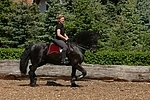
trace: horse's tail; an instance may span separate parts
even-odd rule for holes
[[[28,45],[30,46],[27,46],[23,53],[21,57],[20,64],[20,71],[22,75],[25,75],[27,71],[27,68],[30,57],[30,53],[32,45]]]

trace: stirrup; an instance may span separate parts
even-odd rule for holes
[[[64,61],[61,61],[61,64],[68,64],[70,62],[68,58],[66,57]]]
[[[61,64],[68,64],[70,62],[68,61],[61,61]]]

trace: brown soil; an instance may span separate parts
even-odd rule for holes
[[[70,85],[70,81],[59,80],[55,81],[56,85],[55,83],[56,86],[48,85],[46,85],[47,81],[45,80],[38,80],[37,82],[38,86],[34,87],[30,87],[29,84],[28,86],[29,80],[21,80],[23,81],[15,80],[4,80],[0,79],[0,100],[150,100],[150,84],[145,82],[137,83],[139,82],[106,82],[99,80],[94,80],[78,81],[77,84],[81,86],[77,88],[71,88]]]

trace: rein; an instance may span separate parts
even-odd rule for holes
[[[76,46],[83,50],[86,50],[90,48],[87,46],[85,46],[81,44],[79,44],[75,42],[72,42],[76,44]],[[72,48],[70,40],[68,41],[66,41],[67,46],[68,44],[69,49]]]
[[[76,44],[77,46],[78,47],[83,50],[87,50],[88,48],[88,47],[80,44]],[[67,46],[68,44],[69,49],[69,51],[72,47],[70,43],[71,42],[66,42]]]
[[[81,45],[77,44],[78,47],[84,50],[87,50],[88,48],[88,47]]]

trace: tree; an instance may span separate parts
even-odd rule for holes
[[[1,34],[0,35],[0,44],[4,47],[23,47],[31,43],[41,42],[42,41],[47,42],[55,37],[55,26],[57,22],[56,16],[60,14],[64,14],[66,19],[64,24],[66,29],[66,33],[68,34],[70,38],[77,34],[81,31],[88,30],[97,31],[99,34],[99,40],[98,45],[100,50],[117,51],[128,51],[132,50],[139,51],[146,51],[150,50],[150,45],[149,22],[149,18],[144,15],[149,16],[148,8],[149,1],[143,0],[145,1],[137,0],[139,1],[131,0],[108,0],[106,4],[101,4],[100,0],[68,0],[60,4],[60,0],[47,0],[48,10],[44,13],[39,13],[38,5],[34,4],[30,5],[24,3],[10,4],[6,2],[4,3],[0,2],[2,6],[0,11],[2,14],[0,15],[1,19],[0,30]],[[110,1],[117,1],[116,5]],[[144,6],[140,6],[141,2]],[[141,16],[145,16],[144,18]],[[8,0],[3,0],[6,1]]]
[[[12,3],[11,10],[7,16],[10,19],[5,27],[3,27],[4,33],[1,34],[3,34],[3,38],[5,38],[5,40],[1,42],[2,46],[5,47],[22,47],[29,44],[39,40],[41,39],[38,39],[38,36],[41,36],[43,33],[44,27],[44,22],[42,22],[43,18],[40,13],[37,5],[35,4],[30,5],[23,2],[18,2],[20,3]],[[6,44],[8,45],[5,45]]]
[[[0,3],[0,45],[2,45],[4,40],[6,40],[5,35],[5,29],[4,31],[3,27],[7,26],[9,20],[8,16],[10,11],[11,11],[11,3],[13,3],[9,0],[2,0],[4,1],[1,0]]]
[[[150,32],[150,1],[148,0],[137,0],[137,5],[136,9],[137,13],[139,13],[141,18],[140,19],[140,20],[145,27],[145,30],[147,30],[147,32]]]
[[[150,35],[148,35],[146,31],[145,31],[143,26],[140,22],[140,17],[138,13],[137,14],[135,10],[136,6],[136,1],[130,0],[126,1],[118,2],[120,3],[116,6],[113,5],[110,3],[107,4],[107,10],[108,16],[107,14],[108,20],[107,18],[106,24],[109,25],[109,31],[107,37],[108,37],[106,41],[106,38],[104,42],[104,48],[102,49],[106,49],[118,51],[134,51],[132,50],[141,51],[146,51],[150,49],[148,46],[149,42],[148,42]],[[119,7],[121,10],[121,12],[118,16],[117,11],[118,7],[117,6],[121,6]]]
[[[57,23],[57,16],[60,14],[64,14],[64,6],[63,8],[64,5],[59,3],[61,2],[58,0],[52,0],[54,1],[48,0],[47,3],[48,10],[45,12],[46,17],[44,23],[45,21],[45,34],[47,34],[49,38],[49,39],[53,39],[55,36],[55,27]]]
[[[67,20],[65,24],[66,26],[67,31],[70,36],[72,36],[80,32],[81,31],[88,30],[92,30],[101,31],[101,27],[105,27],[108,26],[104,24],[103,21],[104,21],[103,18],[105,15],[105,9],[107,8],[98,1],[92,0],[73,0],[70,7],[71,10],[68,9],[68,10],[65,14],[67,18]],[[70,4],[69,0],[67,4]],[[67,6],[68,8],[68,5]]]

